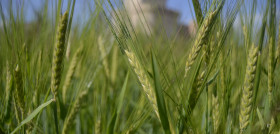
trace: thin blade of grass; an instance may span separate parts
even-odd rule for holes
[[[121,92],[118,98],[119,98],[118,101],[118,105],[117,110],[118,116],[120,114],[123,103],[123,101],[126,89],[129,76],[129,72],[128,72],[125,79],[124,84],[123,84]]]
[[[260,112],[258,107],[257,110],[257,114],[260,122],[261,128],[262,129],[266,128],[265,127],[265,123],[261,113]]]
[[[165,132],[166,133],[170,133],[170,128],[168,118],[167,112],[165,104],[164,95],[163,97],[162,89],[160,81],[160,76],[159,72],[156,58],[153,52],[152,53],[152,60],[153,72],[154,78],[155,90],[156,98],[158,106],[159,112],[160,117],[162,126]]]
[[[117,116],[116,112],[114,112],[109,124],[107,132],[107,134],[113,134],[114,132],[115,125],[117,117]]]
[[[17,128],[15,129],[14,130],[11,134],[13,134],[17,132],[21,127],[30,121],[42,110],[47,106],[53,102],[55,100],[53,99],[52,99],[48,101],[47,102],[42,104],[37,108],[25,119],[21,122],[19,126],[15,127]]]

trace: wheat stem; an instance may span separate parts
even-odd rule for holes
[[[239,119],[240,129],[240,133],[243,133],[246,129],[249,123],[249,119],[252,107],[253,93],[253,87],[255,76],[256,70],[256,66],[258,55],[258,48],[253,45],[255,44],[253,44],[250,50],[248,59],[247,60],[247,65],[245,77],[243,88],[242,96],[241,101],[240,114]]]
[[[76,116],[80,109],[81,105],[82,102],[85,97],[88,93],[88,90],[85,90],[82,92],[81,93],[75,102],[73,106],[73,107],[70,112],[67,116],[64,123],[63,128],[62,134],[67,134],[67,133],[74,121],[75,116]]]
[[[190,53],[189,54],[186,63],[185,69],[185,73],[184,77],[186,77],[188,72],[196,59],[200,51],[202,46],[206,43],[207,39],[210,34],[209,34],[212,27],[219,12],[219,9],[217,9],[209,14],[209,15],[203,23],[200,29],[199,30],[193,46]]]
[[[273,39],[271,36],[269,43],[269,56],[268,65],[269,63],[268,68],[268,88],[269,102],[271,106],[272,100],[272,94],[274,78],[273,74],[274,70],[274,48]]]
[[[98,42],[98,46],[101,54],[102,62],[102,63],[104,67],[106,77],[109,78],[109,70],[107,58],[106,59],[107,54],[106,50],[104,46],[104,42],[102,37],[100,36],[99,35]]]
[[[62,71],[63,71],[63,57],[65,45],[65,38],[67,26],[68,18],[68,11],[66,11],[62,17],[60,22],[57,34],[56,39],[55,47],[53,57],[52,70],[51,87],[52,92],[54,96],[55,101],[56,100],[57,92],[58,89],[60,84]]]
[[[202,11],[200,5],[199,0],[192,0],[192,1],[194,8],[195,13],[198,25],[200,25],[203,19]]]
[[[128,52],[130,51],[125,50],[125,52],[128,58],[128,60],[133,69],[137,76],[145,93],[146,94],[148,99],[151,103],[154,110],[158,118],[159,118],[159,114],[156,100],[155,95],[153,91],[153,88],[148,77],[145,72],[139,61],[133,52]]]
[[[76,69],[78,63],[79,57],[82,51],[82,47],[80,47],[75,53],[72,59],[66,75],[66,77],[63,85],[62,92],[62,98],[64,103],[66,103],[67,89],[69,88],[71,81],[73,78],[74,73]]]
[[[14,75],[15,75],[16,92],[16,97],[15,95],[16,101],[16,103],[19,108],[19,109],[21,113],[21,118],[23,118],[24,110],[25,107],[24,94],[23,82],[22,75],[20,70],[19,65],[17,65],[15,71]]]
[[[220,116],[219,105],[218,96],[214,96],[214,94],[212,94],[212,114],[213,120],[214,132],[215,134],[218,133],[218,130],[220,122]]]

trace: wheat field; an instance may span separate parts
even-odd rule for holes
[[[176,30],[173,35],[167,35],[165,29],[160,27],[163,23],[159,16],[156,22],[159,27],[150,32],[145,18],[139,27],[133,26],[127,10],[122,0],[92,0],[88,7],[91,12],[90,17],[81,24],[80,20],[73,20],[75,9],[76,0],[53,0],[50,5],[48,0],[44,1],[41,9],[36,12],[37,18],[29,23],[25,19],[23,2],[12,1],[5,7],[0,3],[1,26],[0,33],[0,133],[41,134],[70,134],[74,133],[95,134],[111,133],[132,134],[160,133],[173,134],[228,134],[241,133],[280,134],[280,21],[278,0],[257,1],[231,0],[188,0],[194,10],[193,14],[196,30],[195,34],[190,36],[180,36]],[[12,5],[16,5],[19,9],[14,10]],[[140,10],[138,16],[145,16]],[[140,28],[145,32],[136,30]]]

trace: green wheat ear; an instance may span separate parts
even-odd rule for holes
[[[106,77],[110,78],[109,77],[109,72],[108,61],[106,56],[107,56],[106,48],[104,46],[104,41],[101,35],[100,37],[99,35],[98,40],[98,47],[101,54],[102,62],[102,63],[104,67]]]
[[[16,103],[20,110],[22,118],[23,118],[24,109],[25,105],[24,96],[23,81],[21,72],[19,66],[20,65],[17,65],[14,73],[15,77],[16,92],[15,92],[16,94],[15,95]]]
[[[5,93],[6,94],[5,99],[5,115],[4,119],[6,119],[10,113],[11,105],[10,105],[12,98],[13,89],[12,86],[12,75],[9,68],[9,63],[7,62],[6,78]]]
[[[63,69],[63,57],[65,46],[65,38],[67,26],[68,18],[68,11],[66,11],[62,17],[60,22],[59,25],[56,37],[56,41],[54,50],[52,68],[52,72],[51,85],[51,89],[54,96],[55,101],[56,100],[57,92],[61,80],[61,76]]]
[[[147,96],[148,99],[152,105],[154,111],[159,119],[159,113],[157,105],[156,97],[151,83],[150,82],[149,78],[145,72],[145,71],[139,61],[136,56],[133,52],[128,52],[130,51],[125,50],[125,52],[128,58],[128,60],[134,71],[137,76],[138,79],[141,84],[142,87],[144,91]]]
[[[197,21],[198,25],[200,25],[203,19],[202,11],[201,10],[199,0],[192,0],[192,1],[194,8]]]
[[[196,59],[202,47],[206,42],[210,34],[209,34],[214,23],[218,15],[221,8],[221,4],[220,7],[214,11],[210,13],[208,17],[203,22],[200,29],[199,30],[193,46],[192,47],[191,51],[188,56],[185,67],[185,73],[184,77],[186,77],[188,72]]]
[[[253,43],[249,53],[249,57],[248,58],[246,71],[244,85],[243,84],[243,89],[241,101],[240,114],[239,119],[240,129],[240,133],[243,133],[246,129],[249,123],[249,120],[252,107],[253,93],[253,87],[255,76],[256,70],[256,66],[258,55],[258,47],[255,47]]]
[[[77,113],[79,112],[83,99],[85,98],[88,93],[88,90],[84,90],[78,97],[73,106],[73,107],[70,112],[67,116],[64,123],[62,134],[67,134],[67,133],[70,129],[70,128],[73,123]]]
[[[213,120],[214,132],[215,134],[218,133],[218,129],[220,124],[220,116],[221,118],[220,114],[221,114],[219,110],[219,105],[218,96],[215,96],[213,93],[212,96],[212,108],[213,106],[212,111],[213,112],[212,115]]]
[[[82,46],[78,48],[78,49],[75,53],[72,59],[66,75],[66,77],[63,85],[62,92],[62,98],[64,103],[66,103],[67,94],[67,90],[69,87],[71,83],[71,81],[73,78],[74,73],[78,64],[80,56],[82,52],[83,47]]]

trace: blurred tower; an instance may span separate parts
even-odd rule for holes
[[[137,28],[141,30],[146,30],[149,34],[149,31],[153,32],[157,29],[159,29],[163,30],[162,27],[163,25],[165,32],[166,30],[167,35],[171,35],[171,34],[176,32],[178,15],[179,15],[177,12],[170,10],[165,7],[166,3],[166,0],[124,0],[124,4],[128,14],[131,20],[132,25]]]

